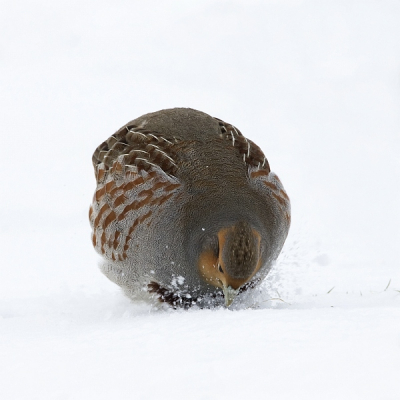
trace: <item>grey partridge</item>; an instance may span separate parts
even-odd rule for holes
[[[97,148],[92,158],[97,184],[89,214],[94,247],[104,260],[101,267],[103,273],[122,288],[130,298],[149,296],[177,307],[187,308],[194,304],[203,307],[224,302],[228,307],[240,292],[256,287],[267,275],[280,252],[287,236],[290,224],[290,201],[279,178],[270,169],[268,162],[260,148],[232,125],[199,111],[186,108],[174,108],[146,114],[126,124]]]

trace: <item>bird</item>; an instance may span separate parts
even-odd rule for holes
[[[134,299],[149,298],[175,308],[230,306],[242,292],[256,288],[265,279],[281,251],[289,231],[291,217],[290,200],[278,176],[270,170],[268,161],[260,147],[246,137],[233,125],[191,108],[172,108],[149,113],[129,122],[96,148],[92,158],[96,181],[96,187],[89,213],[94,248],[102,257],[100,269],[110,280],[120,286],[128,297]]]

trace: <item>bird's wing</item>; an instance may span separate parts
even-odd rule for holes
[[[141,224],[150,224],[151,218],[159,210],[162,205],[178,194],[178,189],[181,185],[175,175],[177,167],[173,158],[173,149],[178,140],[172,137],[167,138],[155,132],[150,132],[140,127],[129,125],[122,128],[96,149],[92,159],[95,171],[97,186],[89,213],[90,222],[93,230],[92,235],[93,244],[97,251],[105,257],[114,261],[122,261],[126,259],[132,236],[136,228]]]
[[[290,200],[278,176],[270,170],[269,163],[261,149],[253,142],[245,137],[237,128],[230,124],[216,118],[220,126],[221,136],[230,142],[237,150],[241,158],[248,168],[248,175],[251,185],[264,195],[274,199],[279,209],[282,213],[289,227],[291,217]]]

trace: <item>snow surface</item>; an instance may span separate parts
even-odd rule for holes
[[[3,4],[0,16],[0,68],[2,123],[0,250],[2,255],[0,289],[0,399],[260,399],[400,399],[400,115],[400,3],[396,1],[295,1],[207,0],[83,2],[61,0],[56,2],[24,0]],[[144,113],[177,106],[193,107],[232,123],[264,149],[273,170],[280,176],[292,200],[293,223],[284,251],[261,291],[243,297],[229,309],[174,311],[131,302],[97,270],[98,258],[91,246],[88,209],[95,186],[90,156],[98,144],[128,121]]]

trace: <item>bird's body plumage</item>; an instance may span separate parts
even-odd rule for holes
[[[175,306],[206,305],[208,301],[218,302],[223,298],[219,287],[232,286],[237,291],[258,284],[267,274],[279,254],[287,235],[290,223],[290,202],[278,177],[270,171],[269,165],[261,149],[245,137],[233,126],[196,110],[179,108],[147,114],[128,123],[97,148],[93,156],[97,186],[90,212],[93,245],[104,258],[102,271],[132,298],[148,292]],[[224,254],[220,248],[223,243],[227,243]],[[219,264],[221,272],[216,271]]]

